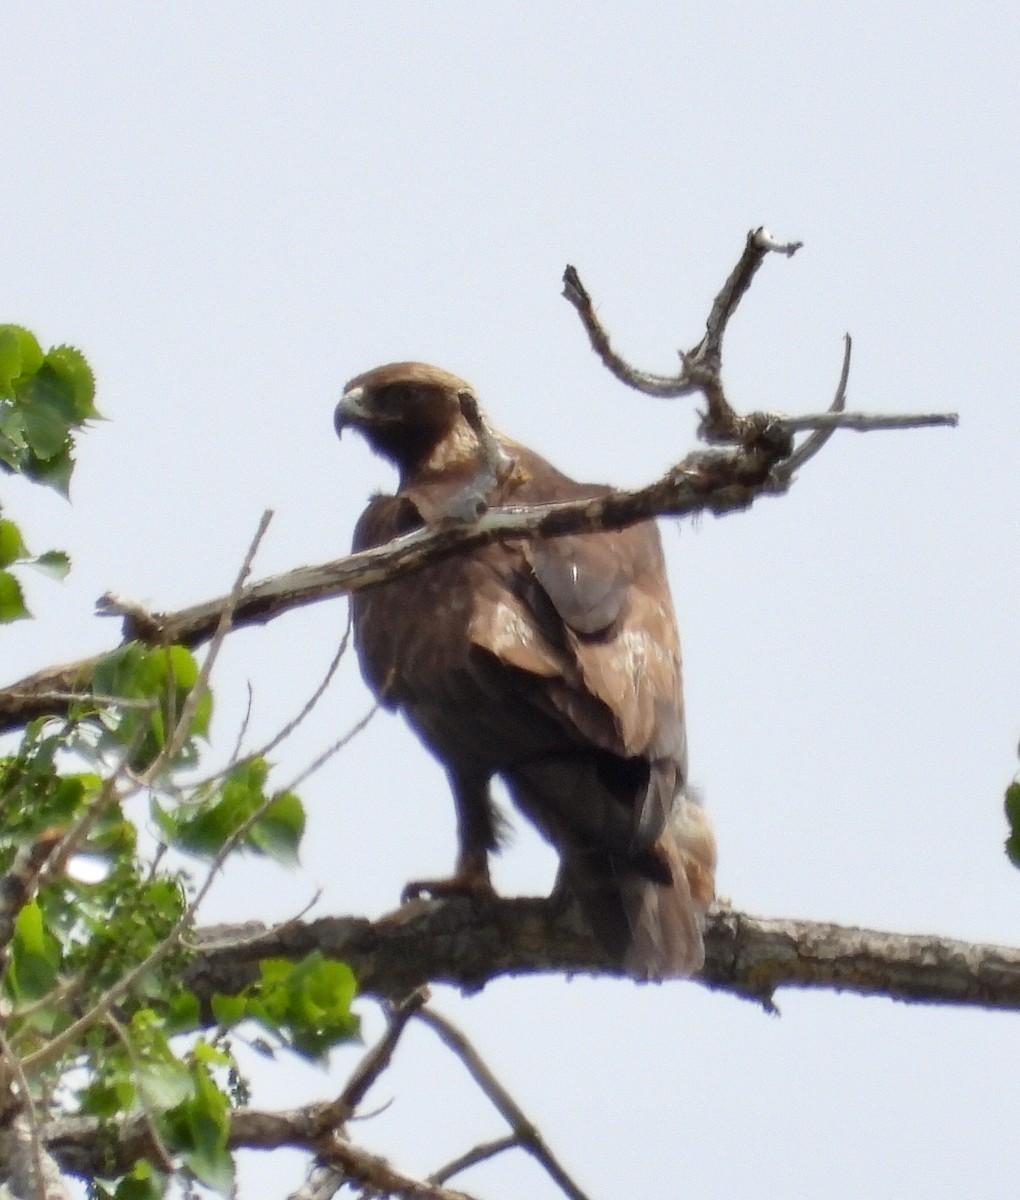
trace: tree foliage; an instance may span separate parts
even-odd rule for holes
[[[270,762],[255,755],[195,783],[212,711],[212,697],[192,651],[180,645],[152,647],[129,641],[101,660],[92,674],[90,693],[71,704],[65,717],[35,719],[0,761],[0,942],[3,1006],[0,1105],[5,1113],[30,1112],[36,1124],[61,1115],[91,1116],[110,1127],[139,1117],[148,1128],[150,1152],[91,1181],[95,1196],[140,1200],[162,1196],[175,1171],[228,1195],[234,1182],[228,1116],[249,1094],[233,1052],[239,1026],[257,1024],[263,1044],[317,1061],[358,1030],[351,1008],[355,987],[351,970],[314,952],[302,961],[266,960],[259,979],[238,995],[212,997],[213,1026],[181,979],[197,903],[228,856],[248,851],[291,865],[295,860],[305,821],[300,799],[292,791],[272,791]],[[79,351],[62,346],[43,353],[35,336],[18,326],[0,326],[0,464],[5,472],[68,493],[77,436],[96,416],[92,371]],[[69,561],[60,550],[32,556],[14,520],[0,518],[0,622],[29,617],[18,572],[27,565],[62,575]]]

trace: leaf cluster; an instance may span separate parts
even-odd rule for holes
[[[100,416],[94,406],[95,379],[85,357],[72,346],[56,346],[44,354],[35,335],[17,325],[0,325],[0,472],[22,475],[29,480],[52,487],[67,497],[74,464],[74,435],[87,421]],[[60,579],[66,574],[70,564],[65,552],[52,550],[33,556],[26,546],[18,524],[0,514],[0,624],[29,617],[20,582],[10,567],[28,564]]]

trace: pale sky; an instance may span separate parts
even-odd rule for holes
[[[720,891],[745,911],[1013,944],[1020,942],[1020,875],[1003,857],[1002,792],[1015,770],[1019,729],[1016,322],[1020,12],[1014,4],[411,4],[54,4],[4,3],[1,319],[82,348],[96,369],[102,423],[82,439],[71,507],[5,480],[4,501],[35,549],[66,547],[75,565],[65,585],[32,580],[30,602],[40,620],[5,630],[3,680],[113,645],[117,628],[92,616],[94,598],[110,588],[167,609],[226,591],[265,507],[276,510],[256,575],[340,556],[368,493],[393,479],[356,439],[337,445],[330,418],[345,379],[389,359],[425,358],[473,381],[496,424],[578,477],[631,485],[652,480],[693,446],[692,403],[661,403],[627,391],[602,369],[559,290],[564,263],[575,263],[623,353],[664,373],[700,336],[711,301],[754,225],[806,243],[797,258],[768,260],[727,335],[724,374],[737,407],[816,411],[831,401],[846,329],[856,339],[849,407],[872,411],[959,410],[959,429],[836,436],[787,495],[743,514],[662,528],[684,645],[692,768],[718,830]],[[466,1000],[438,988],[436,1005],[459,1022],[591,1196],[952,1200],[1014,1193],[1020,1178],[1018,1017],[820,994],[779,993],[780,1018],[699,986],[551,979],[499,981]],[[445,873],[454,857],[453,812],[442,773],[396,717],[384,716],[304,788],[310,830],[298,872],[252,860],[218,887],[206,919],[286,918],[322,889],[316,915],[386,912],[406,879]],[[368,1103],[392,1106],[355,1129],[357,1138],[421,1175],[503,1126],[423,1029],[412,1033]],[[253,741],[297,712],[330,661],[346,619],[338,599],[231,638],[215,680],[219,707],[210,764],[230,753],[250,679],[255,690]],[[353,659],[317,711],[277,757],[283,784],[369,705]],[[257,1103],[278,1107],[336,1093],[357,1055],[337,1052],[330,1071],[258,1067]],[[555,858],[519,821],[496,872],[502,891],[536,894],[549,889]],[[488,1200],[559,1194],[522,1154],[454,1181]],[[294,1154],[247,1159],[242,1196],[285,1195],[304,1175]]]

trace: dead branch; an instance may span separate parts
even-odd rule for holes
[[[623,383],[641,392],[661,398],[673,399],[700,392],[708,401],[708,412],[704,414],[699,433],[710,442],[740,442],[743,438],[743,420],[727,400],[720,376],[722,343],[728,324],[768,253],[777,252],[790,258],[803,244],[799,242],[779,243],[763,226],[748,232],[741,257],[714,300],[702,339],[688,352],[681,352],[681,371],[675,376],[656,375],[631,366],[613,348],[608,334],[596,315],[594,304],[574,267],[568,264],[563,275],[564,295],[578,313],[594,350],[608,370]]]
[[[332,917],[283,927],[274,936],[256,937],[263,928],[259,923],[203,929],[197,937],[198,953],[186,981],[206,1006],[214,992],[235,993],[257,977],[259,959],[269,956],[298,960],[315,949],[350,964],[364,994],[399,999],[427,982],[450,984],[469,994],[499,976],[530,974],[619,974],[580,924],[543,899],[501,899],[481,907],[462,897],[437,901],[416,900],[382,919]],[[764,918],[717,906],[708,912],[705,931],[706,964],[697,980],[706,986],[771,1006],[774,993],[784,987],[837,990],[914,1002],[1020,1010],[1020,949],[969,943],[937,936],[874,931],[819,922]]]
[[[491,509],[476,522],[415,531],[381,547],[352,554],[329,563],[292,570],[242,587],[233,615],[232,628],[263,624],[294,608],[384,583],[452,555],[509,537],[541,538],[620,528],[657,516],[684,517],[706,512],[718,515],[745,509],[762,496],[787,492],[794,475],[782,469],[791,456],[791,435],[782,418],[768,413],[742,419],[750,446],[693,452],[653,484],[633,491],[619,489],[597,498],[540,506]],[[0,732],[16,729],[38,716],[67,714],[69,693],[88,701],[87,684],[102,655],[47,669],[0,690]],[[213,635],[228,598],[219,597],[175,612],[149,613],[141,622],[136,611],[116,610],[125,617],[124,636],[162,644],[200,645]],[[943,414],[926,424],[951,423]]]
[[[848,414],[844,412],[850,353],[849,335],[836,399],[826,413],[797,418],[763,411],[741,416],[727,400],[720,373],[723,338],[729,322],[769,252],[791,256],[801,247],[799,242],[781,243],[760,226],[748,233],[742,255],[713,302],[703,338],[681,357],[681,372],[673,377],[656,375],[634,368],[615,352],[575,268],[568,265],[563,276],[564,294],[578,313],[596,352],[610,371],[625,384],[649,395],[673,398],[700,392],[708,402],[698,430],[703,440],[728,448],[690,453],[657,482],[636,491],[618,490],[599,498],[547,506],[485,510],[487,491],[509,466],[469,391],[459,397],[464,416],[475,430],[484,451],[480,476],[458,501],[454,519],[441,528],[416,531],[387,545],[318,566],[303,567],[236,589],[231,594],[172,613],[150,612],[135,600],[110,592],[99,599],[98,612],[123,617],[123,637],[155,644],[182,644],[193,648],[215,637],[218,628],[263,624],[290,609],[385,582],[451,555],[506,538],[544,538],[621,528],[656,516],[685,517],[707,512],[719,515],[749,507],[759,496],[783,494],[791,484],[795,471],[817,453],[836,427],[862,431],[956,424],[956,414],[898,415]],[[0,691],[0,732],[17,729],[36,717],[65,715],[77,696],[85,700],[99,656],[40,671]],[[794,433],[809,429],[815,431],[797,448]]]

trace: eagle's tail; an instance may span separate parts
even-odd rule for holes
[[[701,928],[705,910],[714,896],[715,841],[700,800],[689,792],[677,797],[671,819],[651,851],[633,860],[602,852],[568,854],[564,861],[564,882],[575,896],[596,937],[628,973],[639,979],[660,979],[693,976],[705,963]]]

